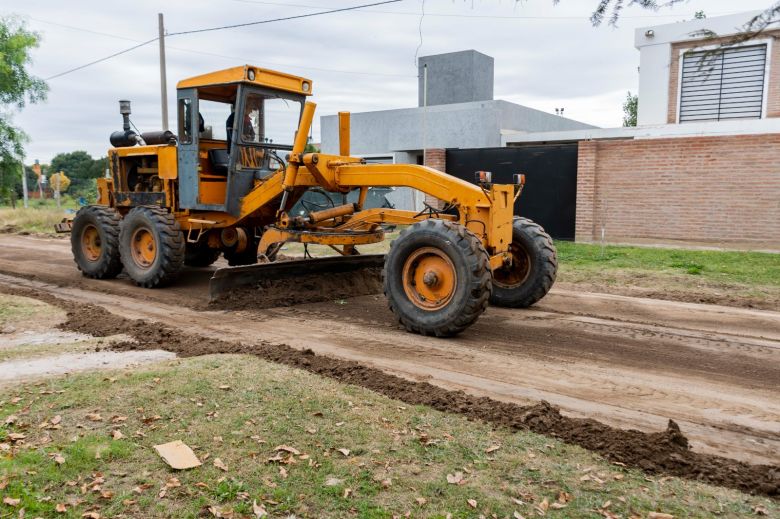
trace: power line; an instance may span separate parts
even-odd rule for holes
[[[208,28],[175,32],[167,34],[168,37],[173,36],[214,31],[270,23],[317,16],[322,15],[355,10],[370,7],[400,2],[404,0],[384,0],[384,1],[343,8],[334,9],[313,13],[304,14],[259,21]],[[156,37],[110,55],[68,70],[43,79],[46,81],[57,78],[88,67],[108,60],[159,40],[160,38]],[[97,32],[86,29],[83,29],[87,32]]]
[[[379,2],[348,7],[332,9],[318,12],[284,17],[266,20],[208,28],[169,33],[168,36],[173,36],[214,31],[228,29],[244,27],[275,22],[292,20],[341,12],[349,11],[382,5],[400,2],[404,0],[387,0]]]
[[[475,15],[452,13],[425,12],[427,17],[443,17],[485,19],[510,20],[574,20],[581,21],[589,19],[589,15],[579,16],[532,16],[516,15],[512,16],[498,15]],[[240,3],[263,5],[282,7],[295,7],[315,9],[321,9],[325,6],[320,5],[279,3],[259,0],[231,0]],[[674,18],[687,16],[693,17],[695,13],[679,13],[652,15],[629,15],[621,16],[621,19],[641,19],[664,18]],[[365,13],[389,14],[393,15],[414,16],[419,16],[420,12],[408,11],[386,11],[373,9]],[[713,12],[712,15],[731,14],[738,14],[737,10],[732,12]]]
[[[62,72],[46,78],[43,80],[48,81],[82,69],[98,63],[103,62],[136,49],[157,41],[159,38],[156,37],[151,39],[110,55],[74,68]]]
[[[377,72],[358,71],[308,66],[310,65],[292,65],[288,63],[273,62],[267,61],[260,61],[243,57],[227,55],[200,50],[167,45],[167,49],[183,52],[232,60],[242,61],[247,63],[264,64],[271,66],[283,65],[289,68],[305,70],[332,72],[342,74],[347,74],[390,77],[417,77],[414,75]],[[137,39],[96,31],[89,29],[50,21],[36,18],[29,18],[37,22],[64,28],[71,30],[93,34],[140,43],[148,43]]]

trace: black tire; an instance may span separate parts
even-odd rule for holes
[[[96,279],[108,279],[116,277],[122,270],[122,265],[120,257],[119,238],[121,217],[117,211],[109,207],[95,205],[82,207],[77,213],[73,221],[71,233],[71,244],[73,256],[78,268],[84,276]]]
[[[213,264],[219,257],[222,252],[218,249],[209,248],[204,238],[204,242],[192,243],[186,243],[185,250],[184,265],[191,267],[207,267]]]
[[[229,266],[234,266],[251,265],[257,263],[258,259],[257,255],[258,241],[255,237],[254,229],[243,228],[247,236],[247,246],[242,252],[236,252],[232,249],[226,249],[224,252],[224,256],[227,261]]]
[[[556,250],[552,240],[542,227],[528,218],[515,217],[513,224],[513,240],[510,248],[514,257],[514,263],[511,269],[498,269],[493,272],[493,288],[490,300],[491,305],[515,308],[529,307],[540,300],[548,293],[555,281],[558,267]]]
[[[491,290],[491,275],[487,253],[478,238],[463,226],[450,221],[429,219],[415,224],[401,232],[398,238],[392,242],[383,271],[384,292],[391,310],[399,321],[408,331],[426,335],[445,337],[456,335],[472,325],[487,308]],[[454,287],[441,300],[435,301],[419,297],[417,283],[411,283],[417,275],[416,267],[423,263],[415,258],[424,258],[425,251],[439,263],[448,267],[447,272],[454,273]],[[433,284],[440,283],[434,275]],[[431,304],[430,308],[423,308],[427,304]]]
[[[172,214],[162,208],[154,206],[140,206],[132,209],[122,221],[120,233],[120,249],[122,261],[126,272],[137,285],[147,288],[152,288],[164,285],[174,280],[184,266],[185,246],[184,235]],[[155,249],[146,264],[140,256],[144,251],[139,251],[141,239],[148,239]]]

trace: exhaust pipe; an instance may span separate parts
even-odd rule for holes
[[[131,108],[129,100],[119,100],[120,109],[120,113],[123,117],[123,130],[111,133],[110,140],[113,147],[131,147],[137,145],[145,145],[146,143],[142,137],[132,130],[130,120]]]

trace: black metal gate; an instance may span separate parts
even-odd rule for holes
[[[515,213],[533,220],[543,226],[553,238],[573,240],[575,232],[577,167],[578,147],[576,143],[569,144],[535,145],[501,148],[465,149],[449,149],[446,153],[446,169],[449,174],[473,183],[475,171],[491,171],[494,183],[512,183],[512,174],[521,173],[526,174],[526,182],[524,190],[515,207]]]

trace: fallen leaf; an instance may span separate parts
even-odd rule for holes
[[[648,519],[674,519],[674,516],[671,514],[656,512],[649,512],[647,518]]]
[[[226,464],[219,458],[215,458],[213,461],[213,465],[217,468],[223,471],[227,472],[228,468]]]
[[[549,508],[549,502],[547,498],[544,498],[542,502],[537,506],[535,508],[542,513],[542,516]]]
[[[764,515],[762,516],[768,515],[766,508],[760,505],[758,505],[753,508],[753,512],[757,515]]]
[[[145,484],[139,485],[132,489],[132,493],[133,492],[137,494],[141,494],[147,490],[153,485],[146,483]]]
[[[567,508],[567,504],[558,502],[555,502],[550,505],[550,508],[558,510],[557,509]]]
[[[53,425],[57,425],[61,423],[62,419],[63,418],[59,415],[55,415],[50,421],[51,424]]]
[[[453,484],[460,484],[463,480],[463,473],[461,472],[457,472],[454,474],[447,474],[446,478],[448,483]]]
[[[284,451],[290,453],[294,455],[299,455],[300,453],[298,450],[292,447],[285,445],[279,445],[273,450],[276,451]]]
[[[124,438],[124,434],[119,430],[117,429],[112,432],[112,438],[115,440],[119,440],[123,438]]]
[[[288,477],[288,472],[285,468],[280,466],[279,469],[280,478],[285,479]]]
[[[91,421],[98,422],[103,420],[102,416],[98,413],[90,413],[86,415],[86,418]]]
[[[256,500],[254,501],[253,502],[252,508],[253,514],[254,514],[256,519],[259,519],[264,517],[268,515],[267,511],[266,510],[262,504],[258,504]]]
[[[17,442],[25,439],[26,437],[27,436],[21,433],[9,433],[7,436],[10,441],[13,442]]]
[[[353,491],[349,488],[345,488],[343,494],[343,498],[347,498],[351,495]]]
[[[423,497],[419,497],[415,499],[415,500],[419,506],[423,506],[427,503],[427,499]]]
[[[219,388],[220,390],[224,390],[226,391],[231,389],[229,385],[220,385]]]
[[[114,496],[115,495],[113,491],[101,491],[100,496],[101,494],[101,498],[108,500],[112,499]]]
[[[82,518],[87,519],[100,519],[100,517],[101,517],[99,513],[94,511],[92,512],[86,512],[81,515]]]
[[[126,499],[122,501],[122,505],[126,507],[134,505],[137,501],[136,500]]]
[[[500,449],[500,445],[493,445],[485,449],[485,453],[491,453],[496,451]]]
[[[170,477],[166,483],[166,487],[171,488],[181,487],[181,483],[179,479],[175,477]]]
[[[67,511],[67,507],[65,504],[59,503],[55,505],[55,512],[60,513],[64,513]]]
[[[351,451],[348,449],[344,448],[340,448],[336,450],[346,457],[348,457],[349,456]]]
[[[473,499],[468,499],[467,502],[470,507],[476,509],[478,505],[477,501]]]
[[[19,505],[21,501],[21,499],[8,497],[3,498],[3,503],[9,506],[15,507]]]
[[[15,415],[10,415],[8,416],[7,416],[4,423],[7,425],[11,425],[15,423],[18,419],[19,418]]]
[[[341,485],[343,481],[337,478],[331,476],[326,479],[324,484],[326,485],[324,486],[336,486]]]
[[[53,459],[58,465],[61,465],[65,463],[65,458],[60,454],[56,454]]]
[[[513,514],[513,518],[516,519],[525,519],[525,517],[518,512],[516,510]]]

